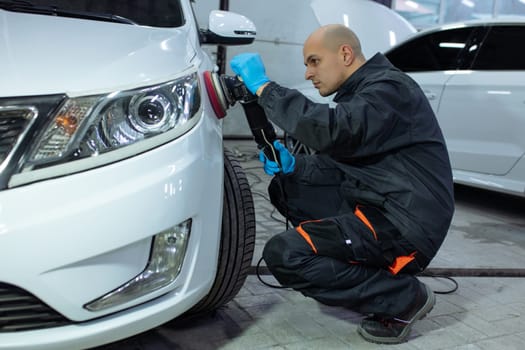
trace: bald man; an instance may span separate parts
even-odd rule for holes
[[[412,79],[397,69],[379,52],[366,61],[358,37],[347,26],[329,25],[318,29],[306,39],[303,51],[306,79],[311,81],[322,96],[335,95],[336,107],[312,102],[296,90],[286,88],[267,78],[261,56],[250,52],[232,58],[231,65],[252,93],[256,94],[269,119],[302,143],[317,151],[315,155],[293,155],[276,140],[275,147],[280,152],[281,164],[270,161],[261,153],[260,158],[267,173],[274,176],[269,187],[270,198],[278,210],[292,222],[294,228],[275,235],[265,245],[263,256],[268,268],[280,283],[328,305],[341,305],[366,315],[357,330],[366,340],[378,343],[400,343],[407,340],[413,323],[422,318],[434,307],[435,299],[433,292],[414,276],[425,268],[436,254],[448,231],[454,210],[452,174],[447,151],[440,128],[425,95]]]

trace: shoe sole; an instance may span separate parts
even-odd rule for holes
[[[399,336],[395,337],[377,337],[368,333],[366,330],[359,326],[357,330],[362,337],[368,341],[379,344],[397,344],[405,342],[407,339],[413,324],[415,321],[423,319],[433,308],[435,304],[436,300],[435,294],[433,292],[425,283],[424,285],[428,297],[426,302],[416,314],[409,320],[407,325],[400,334]]]

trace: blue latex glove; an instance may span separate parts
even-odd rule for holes
[[[295,157],[286,149],[287,148],[276,139],[273,144],[275,148],[279,153],[282,169],[281,169],[277,163],[268,159],[262,150],[260,151],[259,155],[259,159],[264,165],[264,171],[269,175],[274,175],[282,170],[283,174],[288,174],[294,172],[295,162]]]
[[[243,82],[251,93],[255,95],[258,88],[271,80],[266,75],[265,68],[260,55],[257,53],[245,53],[234,56],[230,63],[230,65],[235,74],[242,78]]]

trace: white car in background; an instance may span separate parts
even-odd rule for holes
[[[212,310],[232,299],[242,286],[251,263],[255,238],[255,219],[251,192],[244,173],[229,151],[223,149],[222,123],[214,114],[204,87],[203,73],[214,69],[215,65],[201,47],[202,43],[245,44],[253,41],[255,34],[254,24],[242,16],[220,11],[211,13],[208,31],[198,29],[189,0],[142,1],[116,0],[79,1],[51,0],[3,1],[0,6],[0,185],[0,349],[83,349],[114,341],[145,331],[187,312],[194,313]]]
[[[410,75],[422,87],[436,114],[445,137],[453,170],[454,182],[525,197],[525,45],[525,18],[475,21],[447,25],[423,31],[387,51],[386,55],[393,64]]]

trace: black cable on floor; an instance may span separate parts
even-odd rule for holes
[[[525,269],[521,268],[507,269],[509,268],[428,268],[416,276],[423,277],[431,277],[437,279],[445,279],[453,283],[453,287],[448,290],[435,290],[434,293],[439,294],[450,294],[455,292],[459,287],[459,283],[451,276],[458,277],[491,277],[520,278],[525,278]],[[267,267],[261,267],[260,265],[263,259],[262,257],[256,266],[252,266],[249,272],[250,275],[257,275],[259,281],[268,286],[274,288],[287,288],[279,285],[273,285],[263,280],[261,276],[266,275],[272,275]]]
[[[431,277],[437,279],[444,279],[448,280],[452,282],[454,286],[453,285],[452,289],[446,290],[444,291],[434,290],[432,291],[436,294],[451,294],[455,292],[459,287],[458,283],[456,280],[449,276],[436,275],[432,275],[428,277]]]
[[[509,278],[525,278],[525,268],[449,268],[428,268],[416,276],[421,277],[443,277],[441,278],[450,277],[489,277],[496,278],[494,277]],[[259,266],[259,273],[262,275],[271,275],[271,272],[264,266]],[[252,266],[248,273],[251,275],[256,275],[256,266]]]
[[[283,289],[288,288],[281,285],[277,285],[271,284],[263,280],[260,273],[259,274],[260,266],[261,262],[263,261],[263,257],[261,257],[255,267],[255,273],[260,282],[267,286],[272,288]],[[266,268],[267,273],[264,274],[266,275],[271,275],[271,272]],[[248,273],[251,274],[253,273]]]
[[[279,285],[272,284],[263,280],[262,275],[272,275],[272,274],[267,267],[261,267],[260,265],[263,260],[262,256],[255,267],[253,267],[249,273],[251,275],[255,274],[260,282],[265,285],[272,288],[282,289],[286,289],[287,287]],[[426,273],[425,276],[430,277],[437,279],[444,279],[448,280],[453,283],[454,286],[448,290],[434,290],[433,292],[437,294],[450,294],[455,292],[459,287],[458,282],[450,276],[441,275]]]

